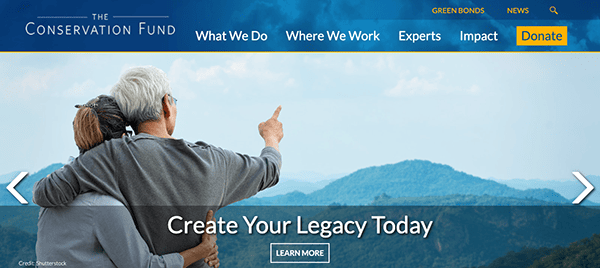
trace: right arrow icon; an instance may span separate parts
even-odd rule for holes
[[[572,172],[572,174],[587,188],[572,202],[574,205],[578,205],[594,190],[594,186],[579,172]]]

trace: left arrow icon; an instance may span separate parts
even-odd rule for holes
[[[20,182],[23,179],[28,175],[28,172],[21,172],[6,188],[20,203],[25,205],[29,203],[15,190],[15,188]]]

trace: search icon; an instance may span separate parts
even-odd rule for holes
[[[549,9],[551,13],[555,13],[557,16],[558,14],[555,7],[556,6],[551,6]]]

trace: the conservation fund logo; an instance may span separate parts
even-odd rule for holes
[[[174,35],[176,31],[175,26],[168,24],[169,16],[160,16],[152,15],[140,16],[101,14],[93,13],[89,15],[73,16],[56,16],[48,15],[37,16],[35,20],[27,22],[24,28],[26,34],[32,36],[127,36],[131,35],[146,36],[169,36]]]

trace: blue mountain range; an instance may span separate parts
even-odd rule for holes
[[[569,182],[553,182],[530,180],[526,181],[522,180],[497,181],[484,179],[456,170],[449,166],[424,160],[407,160],[398,163],[364,168],[338,179],[314,183],[281,179],[286,182],[266,190],[255,197],[239,202],[240,205],[328,205],[333,203],[349,205],[364,205],[371,204],[375,198],[383,194],[392,198],[407,197],[426,197],[454,195],[464,195],[506,197],[522,199],[533,199],[555,203],[569,203],[583,188],[577,181]],[[56,163],[46,167],[22,180],[16,188],[31,205],[32,190],[34,183],[65,164]],[[20,203],[5,189],[0,195],[0,205],[20,205]],[[592,181],[600,179],[595,176],[587,176]],[[583,204],[596,205],[587,199]],[[12,172],[4,176],[10,176],[18,174],[18,172]],[[3,190],[9,183],[0,184]],[[559,193],[567,194],[568,200]],[[266,197],[265,192],[272,192]],[[535,186],[548,186],[545,188]]]
[[[334,203],[346,205],[364,205],[371,204],[375,197],[385,194],[393,198],[405,197],[445,196],[454,194],[465,195],[506,197],[524,199],[533,199],[555,203],[569,203],[570,201],[551,189],[531,189],[519,190],[497,182],[484,179],[458,171],[447,165],[439,164],[424,160],[408,160],[399,163],[373,167],[364,168],[332,182],[321,189],[308,194],[297,191],[275,197],[261,198],[253,198],[242,201],[239,205],[328,205]]]

